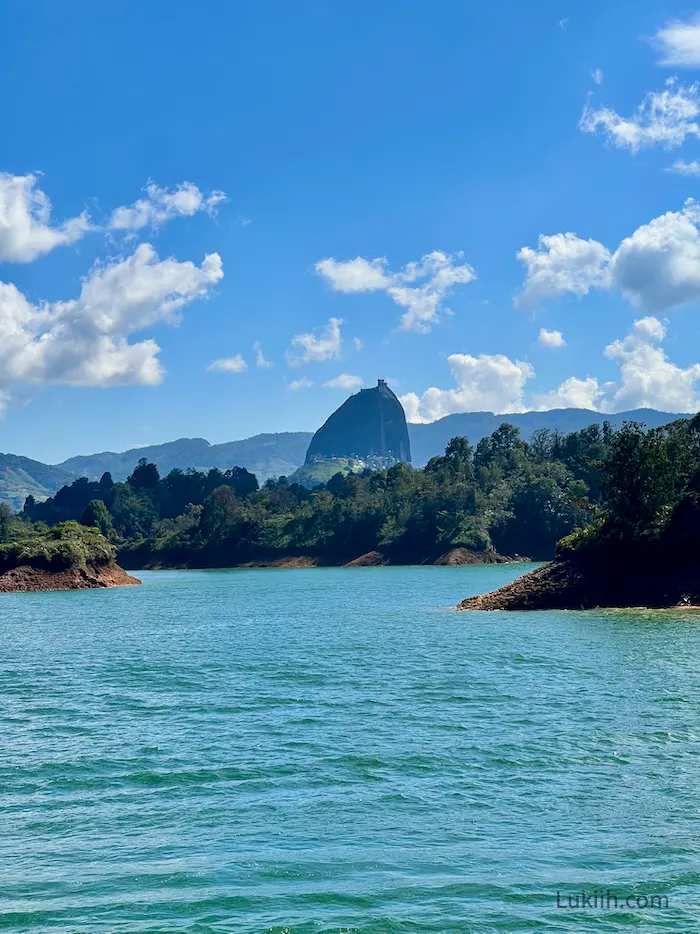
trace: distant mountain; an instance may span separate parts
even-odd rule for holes
[[[38,500],[43,500],[57,492],[63,485],[71,483],[75,478],[71,473],[61,468],[44,464],[25,457],[11,454],[0,454],[0,500],[9,504],[15,512],[21,509],[27,496],[31,494]]]
[[[358,458],[376,458],[387,466],[398,461],[411,462],[411,455],[405,415],[402,405],[384,380],[380,379],[376,387],[363,389],[352,395],[334,412],[314,435],[306,453],[306,464],[310,465],[321,460],[343,457]]]
[[[235,466],[244,467],[257,475],[259,482],[263,483],[269,476],[290,475],[299,465],[303,464],[312,433],[308,432],[289,432],[272,434],[260,434],[247,439],[214,445],[201,438],[189,439],[185,438],[163,444],[131,449],[123,453],[105,452],[92,455],[71,457],[58,467],[75,475],[97,480],[106,471],[110,472],[115,481],[124,480],[133,470],[139,460],[143,458],[156,464],[162,476],[175,468],[186,469],[190,467],[202,470],[217,468],[224,470]]]
[[[313,435],[309,432],[258,434],[247,439],[214,445],[202,438],[182,439],[158,445],[131,449],[122,453],[106,452],[92,455],[72,457],[58,465],[59,469],[74,475],[97,479],[108,470],[115,481],[124,480],[133,470],[139,459],[144,458],[157,465],[162,476],[174,468],[227,469],[237,465],[256,473],[261,484],[270,476],[288,476],[305,462],[307,451]],[[660,412],[652,409],[642,409],[611,415],[604,415],[585,409],[562,409],[553,411],[505,415],[481,412],[450,415],[430,424],[408,424],[413,464],[422,467],[432,456],[443,453],[447,442],[454,436],[465,436],[474,444],[506,422],[519,426],[524,439],[528,440],[533,431],[542,428],[556,429],[564,433],[580,430],[592,424],[601,424],[607,420],[617,427],[626,421],[644,422],[650,428],[659,427],[684,416]]]
[[[124,480],[142,457],[156,464],[162,476],[174,468],[206,470],[215,467],[223,470],[236,466],[244,467],[255,473],[262,484],[270,476],[288,476],[303,465],[312,436],[311,432],[258,434],[248,439],[213,445],[201,438],[179,440],[159,445],[132,449],[122,453],[107,452],[70,458],[57,466],[47,465],[18,455],[0,454],[0,498],[17,510],[22,508],[26,496],[33,495],[40,501],[80,476],[97,479],[108,470],[115,481]],[[660,412],[652,409],[642,409],[611,415],[603,415],[584,409],[565,409],[512,415],[497,415],[487,412],[454,414],[430,424],[408,424],[413,466],[422,467],[432,456],[442,453],[448,441],[455,436],[464,435],[474,444],[505,422],[517,425],[526,441],[536,429],[547,428],[566,433],[608,420],[617,427],[627,420],[641,422],[653,429],[685,416]]]
[[[442,452],[450,438],[457,436],[466,436],[474,446],[484,437],[489,435],[505,422],[519,427],[523,440],[528,440],[534,431],[541,429],[558,430],[564,434],[581,430],[593,424],[602,424],[607,421],[617,428],[627,421],[643,423],[649,428],[657,428],[679,419],[693,416],[667,413],[651,409],[638,409],[611,415],[600,414],[586,409],[571,408],[539,412],[529,412],[520,414],[498,415],[487,412],[452,414],[430,424],[408,424],[414,467],[423,466],[433,456]]]

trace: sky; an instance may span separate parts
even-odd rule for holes
[[[203,0],[198,4],[32,0],[7,0],[0,11],[0,28],[7,38],[0,64],[3,94],[0,204],[0,449],[55,464],[70,456],[202,436],[215,444],[264,432],[315,430],[351,392],[385,378],[402,400],[409,420],[425,422],[464,411],[516,412],[576,406],[612,413],[647,406],[674,413],[700,410],[700,9],[660,0],[470,4],[455,0],[326,3],[321,0]]]

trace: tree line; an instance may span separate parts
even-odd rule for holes
[[[97,528],[135,563],[153,561],[220,566],[292,554],[309,554],[334,562],[345,561],[378,549],[394,563],[421,563],[456,547],[543,559],[553,557],[558,540],[598,519],[609,505],[610,495],[605,479],[613,453],[628,429],[616,432],[608,423],[565,435],[555,431],[539,430],[526,443],[513,425],[504,424],[474,447],[463,437],[452,438],[442,456],[433,457],[422,470],[401,463],[386,469],[347,475],[335,474],[325,485],[311,490],[283,477],[268,481],[260,488],[254,475],[241,467],[226,471],[173,470],[162,478],[155,465],[142,460],[124,483],[115,483],[107,473],[98,482],[80,478],[43,503],[28,497],[21,515],[23,524],[46,527],[72,519]]]

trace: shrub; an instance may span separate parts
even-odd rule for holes
[[[116,550],[96,528],[87,528],[74,521],[66,521],[50,529],[45,534],[0,545],[0,573],[24,565],[44,570],[59,571],[77,567],[102,566],[114,560],[116,556]]]

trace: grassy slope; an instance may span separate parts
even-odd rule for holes
[[[42,500],[52,495],[64,485],[73,481],[75,476],[60,467],[55,467],[13,454],[0,454],[0,500],[6,502],[16,511],[21,509],[27,496],[31,494],[38,500]]]

